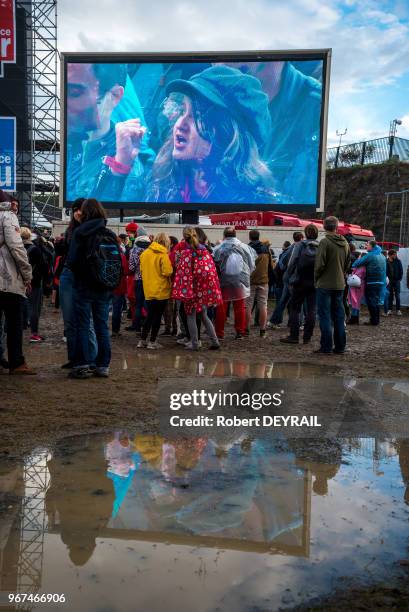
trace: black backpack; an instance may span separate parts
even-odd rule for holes
[[[297,263],[297,276],[300,281],[306,283],[310,282],[314,283],[314,268],[318,245],[316,242],[310,242],[306,243],[304,242],[301,247],[300,252]]]
[[[44,264],[43,285],[43,291],[44,295],[51,296],[54,273],[54,266],[55,254],[53,250],[40,238],[36,244],[39,248],[41,252]]]
[[[27,255],[29,256],[33,249],[37,248],[41,256],[41,268],[40,268],[42,283],[43,294],[48,297],[52,294],[53,275],[53,263],[54,265],[53,253],[45,246],[41,237],[36,238],[31,245],[27,249]],[[33,271],[37,271],[34,264]]]
[[[115,289],[120,284],[122,273],[122,266],[121,251],[116,238],[115,234],[105,227],[99,231],[90,238],[87,247],[87,252],[86,263],[88,275],[92,283],[97,289],[110,291]]]

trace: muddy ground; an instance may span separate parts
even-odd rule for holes
[[[70,380],[60,366],[66,359],[65,345],[62,340],[62,324],[59,312],[45,303],[41,330],[47,341],[40,345],[30,345],[26,335],[25,350],[27,362],[38,370],[38,376],[23,378],[10,376],[5,372],[0,373],[0,459],[17,459],[38,445],[45,444],[50,447],[56,439],[69,435],[130,427],[153,433],[157,424],[156,406],[156,390],[158,381],[164,378],[206,374],[215,376],[262,377],[266,376],[296,378],[332,375],[389,379],[408,378],[409,364],[402,359],[409,351],[408,340],[409,316],[382,318],[380,328],[361,325],[348,328],[348,350],[345,355],[317,355],[312,352],[318,347],[318,329],[311,345],[288,346],[280,344],[279,338],[285,335],[285,330],[269,331],[265,340],[260,340],[257,329],[252,329],[249,340],[235,340],[233,328],[228,324],[226,337],[221,350],[216,352],[203,349],[197,353],[187,352],[171,338],[161,339],[165,351],[158,352],[136,349],[137,338],[134,333],[123,331],[121,336],[113,341],[113,355],[110,379]],[[386,584],[364,589],[346,590],[329,599],[313,602],[302,610],[409,610],[408,567],[402,567],[399,578],[389,579],[389,569],[385,573]]]
[[[334,375],[377,378],[408,378],[409,364],[401,359],[409,352],[409,314],[384,318],[378,328],[363,325],[348,327],[348,349],[345,355],[317,355],[312,352],[319,346],[319,330],[315,331],[313,342],[309,345],[290,346],[281,344],[278,339],[286,334],[286,329],[269,331],[265,339],[261,341],[257,329],[252,329],[249,339],[235,341],[233,328],[228,324],[221,351],[209,351],[204,348],[195,354],[176,344],[174,338],[162,338],[163,351],[149,351],[136,348],[137,338],[135,333],[123,331],[121,336],[113,340],[113,353],[110,379],[71,380],[60,366],[66,361],[65,345],[62,340],[63,330],[60,313],[46,302],[40,331],[46,336],[46,343],[30,346],[28,333],[25,338],[25,351],[27,362],[39,371],[36,377],[11,377],[3,370],[0,376],[0,417],[1,421],[0,456],[18,456],[40,443],[50,443],[58,437],[134,425],[152,430],[156,421],[155,405],[157,382],[163,378],[200,374],[217,376],[262,377],[266,376],[296,378],[330,374]],[[129,323],[124,319],[123,328]]]

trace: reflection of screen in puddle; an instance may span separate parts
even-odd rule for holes
[[[129,447],[121,447],[117,439],[106,445],[106,457],[108,461],[108,475],[114,482],[116,500],[108,528],[163,534],[163,540],[179,535],[207,538],[221,537],[231,541],[253,542],[272,546],[299,549],[299,554],[303,553],[308,525],[309,479],[306,472],[296,466],[294,455],[290,452],[276,451],[270,440],[251,440],[243,436],[222,444],[207,438],[168,440],[158,436],[137,435]]]

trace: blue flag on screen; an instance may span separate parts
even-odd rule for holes
[[[15,117],[0,117],[0,189],[12,192],[16,191],[16,121]]]

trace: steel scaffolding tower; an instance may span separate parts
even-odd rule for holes
[[[385,193],[385,203],[384,224],[382,242],[396,242],[406,247],[409,246],[409,188],[398,192],[389,192]]]
[[[38,450],[24,460],[24,484],[25,488],[21,511],[20,545],[18,565],[17,592],[33,596],[40,593],[42,585],[42,576],[44,537],[47,527],[47,521],[45,503],[45,497],[49,484],[50,477],[47,465],[49,454],[47,450]],[[28,611],[34,607],[33,603],[26,602],[18,605],[16,609]]]
[[[20,153],[20,158],[18,163],[21,174],[26,179],[22,182],[23,191],[20,195],[22,202],[22,220],[36,226],[42,216],[48,220],[61,218],[61,211],[58,206],[59,176],[59,99],[57,89],[58,52],[57,47],[57,0],[16,0],[16,10],[20,9],[24,10],[27,42],[27,70],[29,137],[30,151]]]

